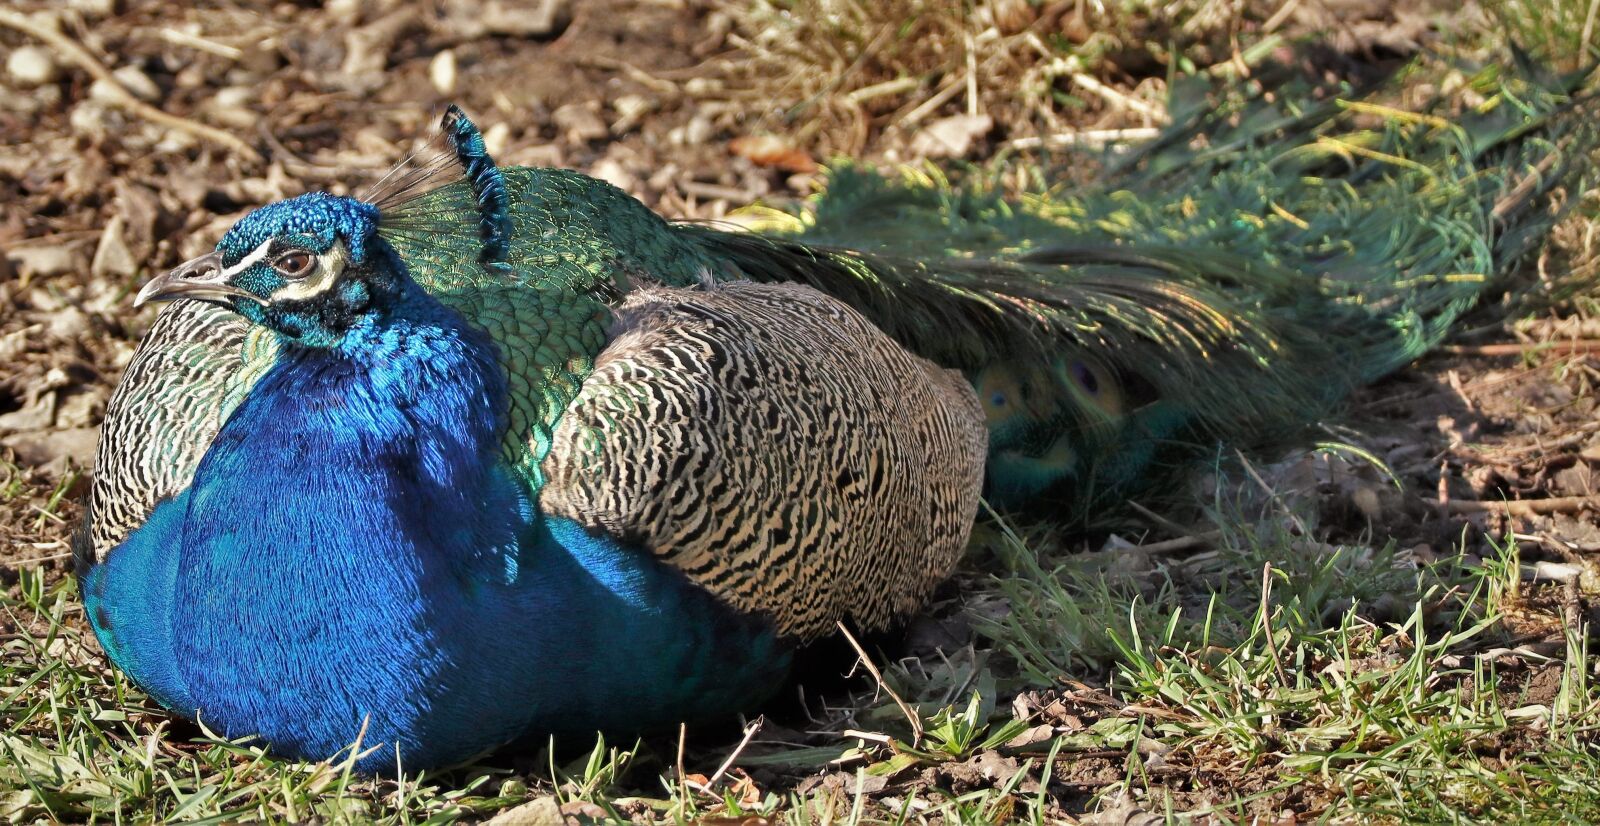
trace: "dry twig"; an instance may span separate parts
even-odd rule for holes
[[[746,726],[741,740],[703,786],[686,780],[685,784],[703,793],[710,793],[717,783],[733,765],[737,758],[764,724],[764,717],[758,717]]]
[[[1539,515],[1575,513],[1590,508],[1600,508],[1600,496],[1572,496],[1533,500],[1510,500],[1496,501],[1474,500],[1452,500],[1447,503],[1448,511],[1453,514],[1494,513],[1503,512],[1511,516],[1524,517]]]
[[[1439,352],[1457,355],[1480,356],[1505,356],[1538,353],[1574,354],[1600,352],[1600,340],[1585,339],[1577,340],[1519,343],[1508,343],[1481,345],[1446,345],[1439,348]]]
[[[923,733],[921,719],[910,706],[883,680],[882,675],[863,648],[841,621],[836,621],[836,627],[855,651],[864,666],[874,679],[878,687],[890,696],[907,719],[912,729],[912,747],[919,747]]]
[[[0,24],[41,41],[54,49],[69,61],[105,84],[117,105],[154,124],[190,134],[207,141],[221,145],[242,156],[252,163],[261,163],[264,159],[254,148],[236,136],[226,131],[167,113],[138,99],[124,87],[93,55],[61,33],[40,25],[19,12],[8,9],[0,9]]]
[[[1272,566],[1269,562],[1264,565],[1260,605],[1260,618],[1262,631],[1265,637],[1267,648],[1271,656],[1280,683],[1287,686],[1288,682],[1285,669],[1278,651],[1271,625],[1270,616],[1270,602],[1272,579]]]

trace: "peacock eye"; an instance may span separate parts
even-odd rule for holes
[[[312,254],[301,251],[291,251],[279,257],[273,265],[277,272],[287,278],[302,278],[310,274],[315,264],[315,258]]]

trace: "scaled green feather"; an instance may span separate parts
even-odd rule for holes
[[[1481,72],[1469,85],[1484,101],[1455,114],[1445,98],[1419,113],[1387,108],[1357,89],[1334,95],[1292,78],[1245,94],[1233,85],[1184,112],[1166,135],[1114,163],[1102,182],[1071,192],[1043,184],[1008,200],[992,178],[973,171],[954,183],[934,169],[907,169],[892,177],[845,164],[832,172],[826,192],[764,235],[695,224],[669,225],[613,186],[562,170],[506,170],[513,225],[509,275],[486,273],[477,265],[476,204],[462,182],[385,211],[382,231],[426,288],[488,329],[509,362],[514,400],[507,453],[536,490],[553,423],[572,399],[605,340],[609,303],[641,282],[688,286],[712,280],[799,281],[839,297],[914,352],[967,373],[981,391],[991,384],[1028,399],[991,418],[990,496],[1009,504],[1048,490],[1079,511],[1125,492],[1168,445],[1259,444],[1317,420],[1356,386],[1391,372],[1437,345],[1550,225],[1546,194],[1575,180],[1595,139],[1569,102],[1583,75],[1535,84],[1522,72]],[[1102,376],[1116,386],[1116,405],[1085,395],[1073,378]]]

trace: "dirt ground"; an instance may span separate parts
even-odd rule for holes
[[[771,138],[786,101],[764,101],[737,60],[736,27],[719,5],[667,0],[362,2],[211,3],[199,11],[143,0],[67,0],[0,11],[52,32],[79,50],[76,57],[13,24],[0,30],[0,437],[0,587],[15,588],[18,569],[39,565],[56,578],[71,574],[68,537],[77,520],[108,395],[156,310],[131,310],[131,294],[144,279],[205,250],[247,209],[310,189],[359,191],[409,154],[434,152],[434,126],[448,101],[474,114],[500,164],[575,167],[617,184],[670,218],[717,218],[746,202],[802,198],[832,142]],[[1325,523],[1338,536],[1385,535],[1422,561],[1513,532],[1524,547],[1523,561],[1551,581],[1554,612],[1588,614],[1583,594],[1600,586],[1600,428],[1593,385],[1600,381],[1600,330],[1582,308],[1509,328],[1496,323],[1358,396],[1337,433],[1380,457],[1404,485],[1401,491],[1366,472],[1330,477],[1308,468],[1298,480],[1325,500]],[[1392,4],[1348,4],[1335,35],[1346,39],[1345,59],[1380,59],[1411,48],[1428,28]],[[1004,123],[948,153],[930,152],[914,133],[884,129],[878,112],[868,111],[854,149],[873,159],[907,159],[919,153],[978,158],[1036,125]],[[1116,755],[1083,754],[1055,777],[1064,807],[1071,809],[1123,771]],[[1147,127],[1139,113],[1089,105],[1076,116],[1084,128]],[[1109,78],[1137,96],[1162,69],[1129,57]],[[1558,267],[1593,253],[1594,240],[1573,229],[1554,255],[1530,267]],[[956,765],[929,781],[956,787],[983,782],[982,766]],[[1060,711],[1093,722],[1098,711],[1087,705]],[[153,121],[139,106],[182,119],[180,124]],[[1530,622],[1530,634],[1548,630],[1549,615]],[[1225,784],[1232,795],[1248,791],[1234,779]],[[939,116],[961,114],[958,98]]]

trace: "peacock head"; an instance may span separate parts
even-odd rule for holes
[[[135,299],[135,307],[150,301],[190,298],[221,304],[252,321],[307,346],[333,346],[362,318],[382,308],[384,301],[394,296],[405,277],[400,261],[377,235],[378,207],[356,199],[314,192],[264,206],[249,213],[227,232],[213,252],[190,261],[146,284]]]

